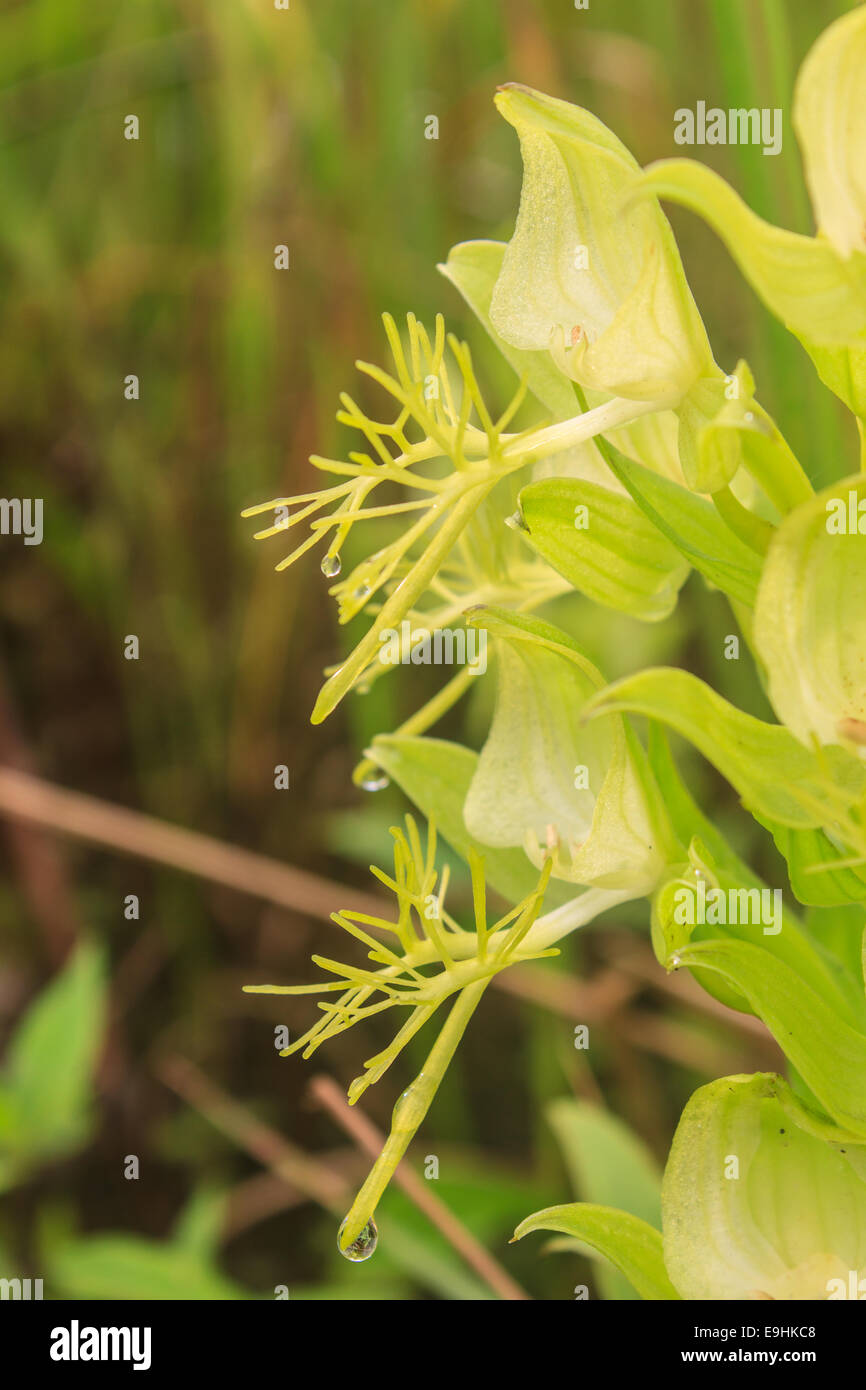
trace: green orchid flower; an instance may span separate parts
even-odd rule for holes
[[[632,1213],[581,1202],[536,1212],[517,1227],[515,1241],[537,1230],[554,1231],[574,1237],[605,1257],[621,1271],[645,1300],[827,1300],[862,1297],[866,1290],[866,1145],[803,1106],[780,1076],[762,1073],[725,1077],[699,1089],[686,1106],[672,1143],[662,1186],[662,1231]]]
[[[364,1072],[351,1083],[347,1095],[353,1105],[370,1086],[380,1080],[403,1050],[447,1001],[452,1001],[448,1015],[417,1077],[396,1101],[389,1137],[339,1230],[338,1246],[348,1259],[365,1259],[376,1246],[375,1209],[395,1170],[428,1111],[465,1030],[491,979],[510,966],[559,954],[551,942],[564,933],[561,911],[540,916],[552,868],[550,859],[532,877],[534,886],[512,909],[494,921],[489,920],[484,859],[472,846],[467,850],[473,891],[473,928],[463,929],[446,907],[449,874],[436,869],[437,830],[431,823],[425,849],[413,817],[407,816],[405,829],[393,827],[394,851],[393,876],[373,866],[370,871],[396,897],[397,920],[346,910],[332,914],[335,924],[366,947],[373,969],[316,955],[312,960],[332,978],[313,985],[291,986],[269,984],[245,986],[247,993],[289,995],[323,994],[330,997],[319,1003],[321,1018],[279,1055],[288,1056],[300,1050],[306,1059],[323,1043],[371,1017],[394,1009],[408,1013],[389,1045],[364,1063]]]
[[[489,545],[489,532],[508,511],[497,510],[494,500],[519,472],[531,476],[541,462],[555,455],[573,459],[573,452],[601,433],[656,410],[655,402],[609,399],[592,411],[574,410],[570,418],[518,431],[507,430],[528,394],[523,381],[502,413],[494,418],[481,395],[468,346],[447,333],[440,315],[432,338],[412,314],[408,318],[405,346],[392,317],[383,316],[394,365],[394,374],[360,361],[357,368],[390,396],[397,413],[390,421],[373,420],[345,393],[337,420],[358,432],[368,448],[350,453],[348,461],[312,457],[313,466],[342,480],[328,487],[246,508],[244,517],[272,513],[274,519],[256,538],[274,538],[307,521],[310,533],[276,567],[284,570],[319,542],[328,539],[321,571],[335,582],[331,590],[338,603],[341,624],[365,612],[373,615],[369,628],[344,661],[332,670],[313,708],[312,723],[322,722],[353,687],[367,685],[380,672],[381,635],[417,618],[424,624],[424,608],[443,600],[446,610],[466,605],[468,593],[502,592],[498,544]],[[342,549],[350,533],[364,523],[395,517],[408,520],[395,539],[358,562],[347,576],[340,578]],[[374,491],[405,488],[409,498],[368,505]],[[538,602],[563,589],[544,567]],[[479,576],[477,557],[493,552],[491,564]],[[521,587],[519,576],[512,575],[505,588]]]
[[[767,547],[771,521],[789,508],[791,489],[799,501],[809,488],[805,475],[773,422],[754,399],[754,383],[744,362],[729,376],[716,365],[669,226],[655,199],[634,199],[642,175],[632,155],[599,120],[582,109],[522,87],[509,86],[499,91],[497,106],[519,133],[524,164],[523,189],[514,237],[503,251],[490,242],[456,247],[444,269],[488,327],[503,352],[555,407],[561,401],[562,377],[577,384],[585,406],[615,395],[655,401],[658,413],[607,436],[627,456],[697,491],[711,493],[724,517],[760,551]],[[491,268],[501,266],[492,288],[488,290]]]
[[[671,230],[658,205],[651,201],[637,203],[623,216],[622,204],[639,177],[639,166],[627,150],[596,117],[580,108],[518,85],[508,85],[497,93],[497,106],[519,135],[524,166],[522,197],[514,235],[506,250],[490,307],[491,324],[505,341],[522,350],[550,350],[565,374],[590,389],[665,405],[677,404],[698,378],[712,371],[714,364],[704,327],[689,290]]]
[[[581,722],[585,702],[604,687],[603,677],[569,636],[545,622],[488,608],[470,615],[470,623],[486,628],[498,648],[498,690],[493,721],[464,804],[465,826],[480,843],[498,848],[522,847],[536,867],[552,857],[554,878],[637,897],[653,889],[667,865],[672,842],[661,801],[637,739],[619,716],[591,728]]]
[[[841,745],[854,755],[866,760],[866,476],[860,473],[831,486],[791,513],[775,534],[766,559],[755,607],[754,639],[765,670],[769,697],[780,720],[806,745]]]
[[[792,116],[802,151],[818,229],[812,238],[772,226],[752,212],[718,175],[693,161],[675,159],[651,165],[641,180],[643,193],[652,198],[667,197],[694,210],[712,226],[760,297],[809,352],[822,379],[861,420],[866,414],[866,179],[863,172],[866,158],[866,122],[862,98],[862,76],[866,54],[866,7],[860,6],[828,27],[808,54],[797,78]]]
[[[489,334],[497,349],[513,368],[519,378],[526,381],[528,390],[546,409],[554,420],[565,420],[574,415],[576,399],[575,384],[557,364],[546,346],[535,350],[516,347],[498,332],[490,318],[494,290],[502,272],[507,244],[493,241],[474,241],[459,244],[452,249],[445,264],[438,269],[453,283]],[[626,456],[677,482],[682,480],[678,451],[678,420],[672,409],[660,409],[620,427],[606,430],[606,437]],[[564,455],[560,454],[553,460],[559,474],[568,472],[611,487],[614,481],[598,452],[590,446],[582,451],[579,471],[562,468]],[[589,389],[584,392],[588,404],[594,408],[609,399],[608,393]]]

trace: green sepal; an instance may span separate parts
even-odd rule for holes
[[[676,605],[678,593],[690,569],[676,548],[653,525],[630,497],[579,478],[554,478],[528,484],[519,494],[523,536],[527,543],[579,591],[596,602],[650,622],[666,618]]]
[[[649,167],[641,179],[642,192],[654,197],[669,198],[700,214],[720,236],[738,266],[771,311],[783,322],[809,352],[823,381],[856,413],[862,414],[866,405],[866,255],[859,251],[843,257],[827,239],[807,237],[777,228],[755,215],[719,175],[695,161],[676,159],[661,161]]]
[[[456,244],[449,253],[446,263],[439,265],[440,272],[453,283],[491,337],[498,350],[518,375],[526,381],[529,391],[560,421],[575,415],[576,401],[573,384],[557,366],[546,349],[522,349],[515,347],[498,333],[490,320],[490,304],[494,286],[501,271],[506,244],[487,239]]]
[[[863,99],[863,76],[866,65],[866,8],[859,5],[825,29],[811,48],[798,74],[793,103],[793,122],[803,154],[806,176],[819,230],[844,258],[866,250],[866,176],[863,157],[866,146],[866,106]]]
[[[701,680],[686,671],[655,667],[618,681],[587,703],[587,716],[613,711],[639,713],[667,724],[692,742],[737,790],[745,806],[754,814],[794,828],[812,828],[824,825],[855,805],[866,787],[866,767],[839,748],[830,747],[813,754],[783,726],[769,724],[737,709]]]
[[[751,608],[754,604],[760,578],[761,568],[759,556],[739,539],[721,519],[715,508],[703,498],[667,478],[657,475],[613,449],[608,449],[605,454],[609,466],[648,519],[706,579],[733,599]]]
[[[675,964],[716,971],[743,993],[822,1106],[842,1129],[866,1143],[866,1035],[840,1017],[838,1008],[830,1004],[794,970],[772,952],[742,940],[711,940],[691,943],[679,950]]]
[[[646,1222],[626,1212],[595,1204],[576,1203],[546,1208],[525,1219],[517,1228],[513,1240],[517,1241],[533,1231],[554,1231],[570,1236],[598,1251],[622,1272],[645,1301],[676,1301],[680,1297],[667,1275],[663,1258],[661,1234]]]

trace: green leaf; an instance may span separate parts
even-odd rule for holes
[[[220,1301],[245,1299],[251,1295],[226,1278],[198,1253],[176,1243],[161,1243],[124,1235],[105,1235],[82,1239],[63,1245],[51,1260],[50,1275],[65,1297],[86,1300],[153,1300]]]
[[[174,1242],[204,1259],[212,1257],[217,1250],[225,1216],[226,1198],[224,1193],[205,1187],[194,1193],[180,1215],[174,1229]]]
[[[683,1299],[827,1299],[829,1279],[842,1277],[847,1288],[848,1270],[866,1270],[866,1149],[821,1137],[823,1126],[809,1117],[783,1080],[770,1074],[725,1077],[697,1090],[685,1108],[673,1141],[663,1183],[664,1257],[669,1275]]]
[[[557,478],[531,483],[519,495],[524,540],[576,588],[592,600],[647,621],[657,621],[668,616],[676,604],[678,593],[690,570],[675,547],[649,521],[631,498],[579,478]]]
[[[598,1251],[621,1271],[644,1300],[677,1300],[679,1296],[667,1276],[662,1251],[662,1237],[658,1230],[628,1213],[595,1204],[578,1203],[547,1208],[530,1216],[516,1228],[514,1240],[518,1240],[533,1231],[554,1231],[573,1237]]]
[[[375,1258],[362,1265],[349,1265],[337,1252],[334,1240],[334,1261],[350,1271],[356,1282],[366,1283],[369,1276],[377,1278],[391,1274],[393,1269],[440,1298],[464,1301],[493,1300],[497,1295],[472,1272],[448,1240],[398,1187],[391,1185],[382,1200],[377,1214],[381,1236]],[[515,1176],[501,1171],[486,1154],[483,1159],[466,1161],[455,1153],[443,1164],[436,1185],[437,1196],[460,1217],[476,1241],[490,1249],[499,1249],[527,1204],[526,1185],[529,1181],[532,1202],[549,1200],[549,1184],[532,1181],[525,1172]]]
[[[547,1118],[563,1152],[576,1194],[595,1204],[620,1207],[650,1224],[659,1227],[661,1218],[661,1170],[646,1145],[617,1117],[593,1102],[567,1098],[554,1101],[547,1108]]]
[[[608,458],[609,466],[648,519],[706,579],[732,598],[750,607],[754,605],[761,569],[759,556],[735,536],[710,503],[669,479],[659,476],[611,449]]]
[[[570,1174],[575,1196],[590,1203],[622,1209],[657,1228],[661,1225],[661,1172],[652,1155],[639,1138],[617,1117],[591,1102],[566,1098],[553,1102],[547,1109],[547,1119],[556,1136]],[[634,1293],[622,1274],[603,1261],[599,1273],[599,1282],[606,1300],[633,1299]]]
[[[823,749],[820,757],[807,749],[784,727],[766,723],[737,709],[698,678],[680,669],[649,669],[615,683],[587,704],[587,714],[632,711],[666,723],[692,742],[735,787],[747,808],[757,815],[796,828],[814,828],[832,820],[857,801],[866,786],[866,768],[838,748]]]
[[[793,969],[770,951],[740,940],[708,940],[680,948],[676,963],[716,971],[743,993],[822,1106],[845,1131],[866,1140],[866,1035],[840,1018],[837,1011]]]
[[[32,1005],[10,1043],[6,1061],[6,1083],[14,1102],[20,1146],[29,1157],[45,1157],[69,1151],[83,1141],[88,1131],[92,1093],[92,1077],[104,1031],[106,1011],[106,987],[103,954],[95,944],[86,943],[78,947],[66,966]]]

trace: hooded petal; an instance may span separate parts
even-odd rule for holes
[[[481,843],[499,847],[523,845],[536,865],[554,853],[554,876],[575,883],[631,892],[637,897],[651,890],[665,868],[668,839],[667,823],[641,748],[620,716],[608,721],[606,729],[591,730],[580,720],[584,704],[604,684],[601,675],[566,634],[547,624],[500,610],[484,609],[473,613],[471,621],[497,639],[498,685],[493,722],[466,799],[464,814],[467,830]]]
[[[838,1135],[837,1143],[822,1135],[821,1121],[813,1121],[781,1078],[770,1074],[727,1077],[699,1089],[688,1102],[675,1135],[663,1182],[664,1259],[668,1274],[684,1299],[828,1299],[832,1280],[866,1275],[866,1149]]]
[[[770,698],[780,720],[804,743],[841,744],[861,758],[866,758],[866,499],[866,476],[860,473],[831,486],[793,511],[776,532],[768,553],[756,601],[754,636],[761,659],[766,668]]]
[[[712,357],[703,325],[689,291],[670,227],[656,202],[634,202],[624,211],[623,203],[639,177],[639,167],[624,146],[590,112],[522,87],[510,86],[500,90],[496,105],[518,132],[524,164],[524,181],[515,234],[507,249],[492,298],[491,319],[499,335],[521,349],[547,349],[557,339],[567,356],[572,377],[584,386],[640,400],[657,399],[675,404],[698,377],[712,370]]]
[[[793,122],[803,154],[806,175],[819,229],[843,257],[866,250],[866,103],[864,99],[864,72],[866,68],[866,6],[861,5],[829,26],[809,51],[798,76],[793,105]]]

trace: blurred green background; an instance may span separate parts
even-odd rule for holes
[[[269,1297],[472,1298],[497,1294],[400,1191],[386,1197],[376,1259],[351,1267],[336,1254],[336,1220],[367,1162],[308,1082],[326,1071],[344,1087],[389,1035],[389,1024],[351,1032],[308,1063],[276,1056],[274,1026],[307,1027],[313,1002],[243,996],[242,982],[313,980],[309,954],[330,941],[327,914],[370,888],[365,865],[389,862],[388,828],[406,809],[393,789],[364,797],[349,773],[371,734],[397,725],[432,689],[423,670],[377,683],[315,730],[307,722],[323,669],[345,646],[315,557],[275,576],[282,542],[254,543],[242,507],[310,487],[309,453],[343,457],[349,441],[333,420],[340,389],[364,394],[352,362],[384,360],[380,312],[445,318],[469,343],[490,398],[505,400],[511,378],[436,267],[456,240],[511,235],[520,187],[518,144],[491,104],[496,84],[516,79],[592,108],[644,162],[675,154],[673,110],[697,103],[784,107],[784,152],[773,159],[754,147],[700,149],[762,215],[803,232],[812,228],[789,112],[794,73],[816,35],[849,5],[832,0],[592,0],[586,12],[566,0],[295,0],[285,12],[268,0],[6,0],[0,11],[0,283],[4,320],[0,359],[3,495],[44,498],[44,544],[0,538],[0,763],[104,802],[23,803],[28,783],[3,783],[3,830],[0,1141],[0,1275],[44,1277],[46,1297]],[[687,1094],[710,1076],[777,1063],[767,1036],[653,965],[642,907],[568,942],[561,961],[487,997],[423,1131],[415,1159],[440,1158],[436,1193],[531,1297],[569,1298],[579,1282],[608,1297],[625,1293],[572,1251],[541,1259],[539,1243],[505,1244],[518,1219],[571,1193],[626,1204],[610,1173],[642,1203]],[[855,467],[852,434],[796,343],[770,322],[716,240],[694,217],[670,214],[721,366],[748,358],[761,394],[815,482],[825,484]],[[766,710],[748,663],[722,660],[723,636],[733,628],[724,603],[692,577],[674,619],[655,629],[570,600],[567,620],[611,677],[650,660],[687,665],[756,714]],[[317,874],[315,884],[238,892],[218,845],[198,875],[158,862],[183,853],[172,833],[136,820],[119,854],[117,805]],[[757,867],[783,881],[767,841],[748,830],[731,794],[696,760],[685,761],[691,782]],[[363,1103],[380,1128],[423,1053],[423,1038]],[[478,742],[490,691],[481,689],[441,730]],[[640,1151],[597,1111],[604,1104],[641,1138]],[[574,1026],[591,1025],[590,1053],[574,1050]],[[274,789],[275,765],[290,768],[290,790]],[[274,269],[275,245],[289,246],[290,269]],[[139,660],[123,659],[127,635],[139,637]],[[139,376],[140,399],[124,399],[127,375]],[[139,117],[138,141],[123,136],[127,115]],[[425,139],[426,116],[439,117],[439,139]]]

